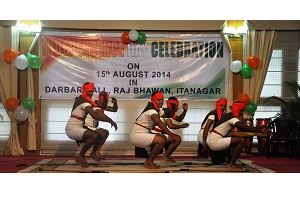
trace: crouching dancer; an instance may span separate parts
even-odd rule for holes
[[[101,91],[98,96],[98,100],[94,100],[98,107],[94,107],[93,110],[100,115],[105,113],[105,111],[113,112],[117,112],[118,110],[118,106],[117,99],[113,97],[112,98],[111,102],[113,103],[113,106],[108,106],[109,93],[105,92],[106,91]],[[109,131],[106,129],[99,127],[99,121],[95,119],[89,114],[87,114],[85,121],[85,127],[92,130],[97,131],[101,137],[101,142],[97,151],[96,150],[96,155],[102,159],[106,159],[101,155],[100,150],[102,146],[105,142],[109,135]]]
[[[163,162],[168,161],[170,155],[173,151],[172,144],[174,141],[174,135],[160,119],[159,114],[159,110],[162,106],[164,101],[164,97],[162,92],[153,92],[151,99],[151,102],[149,102],[138,118],[136,120],[135,124],[132,129],[130,136],[130,142],[135,146],[143,149],[144,148],[151,146],[152,148],[151,152],[149,156],[144,163],[144,166],[149,169],[160,169],[160,167],[154,163],[154,160],[163,148],[168,142],[172,142],[163,156]],[[156,125],[161,129],[163,133],[166,133],[167,137],[163,134],[159,133],[152,133],[151,131]]]
[[[243,115],[246,104],[238,101],[233,103],[231,108],[231,112],[223,114],[220,120],[214,124],[213,128],[207,138],[207,143],[209,147],[212,151],[219,151],[230,150],[228,160],[226,165],[228,170],[232,171],[241,169],[235,165],[235,163],[242,151],[245,145],[245,139],[242,137],[226,137],[233,128],[236,127],[241,131],[258,132],[263,133],[267,133],[270,131],[261,129],[259,129],[264,127],[254,127],[248,126],[240,121],[242,115]]]
[[[198,148],[201,148],[202,145],[202,149],[201,154],[205,155],[203,156],[205,157],[209,157],[209,153],[206,141],[207,139],[207,137],[213,126],[217,121],[219,121],[222,115],[226,109],[227,104],[227,100],[226,98],[222,98],[216,101],[216,108],[215,110],[211,110],[206,116],[203,121],[202,124],[201,128],[197,136],[200,146],[199,144]]]
[[[163,123],[170,129],[178,129],[190,127],[188,123],[177,124],[173,123],[173,120],[180,122],[183,120],[187,112],[188,108],[188,104],[186,103],[182,104],[183,111],[179,116],[175,113],[178,111],[179,107],[179,100],[175,97],[169,97],[167,101],[166,100],[167,106],[167,108],[162,108],[160,111],[160,118]],[[167,142],[164,148],[169,153],[165,153],[161,161],[164,162],[175,162],[175,160],[169,158],[170,155],[177,149],[181,142],[181,136],[178,135],[174,133],[174,141],[172,142]],[[156,125],[152,131],[154,133],[162,133],[164,134]],[[171,150],[168,151],[169,146]],[[163,154],[163,151],[159,152]]]
[[[109,122],[117,131],[117,124],[110,118],[106,115],[102,113],[97,113],[92,109],[98,105],[91,99],[94,91],[94,83],[88,82],[83,85],[82,90],[82,95],[76,97],[73,106],[72,110],[71,115],[66,125],[65,129],[67,136],[71,139],[79,141],[84,142],[81,150],[79,154],[76,158],[75,161],[80,167],[84,168],[88,168],[88,163],[85,158],[86,152],[93,146],[90,156],[96,161],[100,161],[102,159],[96,155],[96,151],[102,143],[103,139],[101,135],[96,131],[89,129],[85,128],[84,124],[87,114],[89,114],[95,119],[100,121]]]

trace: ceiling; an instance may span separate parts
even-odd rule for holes
[[[145,30],[162,30],[167,31],[174,30],[181,31],[179,30],[196,31],[213,31],[222,30],[225,26],[227,20],[41,20],[40,23],[43,28],[77,29],[93,29],[116,30],[126,30],[130,29]],[[247,20],[249,30],[300,30],[300,20]],[[17,24],[17,20],[0,20],[0,26],[13,26]]]

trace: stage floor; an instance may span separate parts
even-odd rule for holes
[[[199,159],[176,159],[176,162],[161,163],[158,159],[154,162],[162,168],[160,169],[148,169],[143,166],[144,158],[116,159],[117,158],[107,159],[97,162],[89,158],[86,160],[90,163],[88,168],[82,168],[77,165],[73,159],[64,158],[60,159],[44,159],[37,163],[31,165],[24,169],[19,171],[19,173],[212,173],[226,173],[230,172],[247,173],[274,173],[274,171],[264,167],[255,165],[249,160],[243,159],[239,159],[236,164],[241,168],[237,171],[230,171],[226,168],[226,164],[212,165],[211,161],[203,158]]]

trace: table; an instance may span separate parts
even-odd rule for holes
[[[270,133],[251,132],[241,131],[232,131],[226,136],[231,137],[246,137],[262,137],[267,139],[266,146],[267,151],[266,155],[268,159],[269,158],[271,157],[270,142],[270,137],[271,137]]]

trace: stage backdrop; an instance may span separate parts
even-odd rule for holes
[[[40,56],[42,60],[42,65],[40,69],[40,80],[39,93],[40,99],[72,99],[81,94],[81,87],[86,82],[95,82],[95,92],[93,98],[96,98],[99,92],[104,90],[117,99],[149,99],[153,91],[162,91],[166,98],[174,96],[180,99],[194,99],[215,100],[227,96],[229,52],[220,34],[146,34],[146,41],[142,43],[131,42],[127,44],[122,42],[122,33],[80,32],[57,32],[43,31],[40,40]]]

